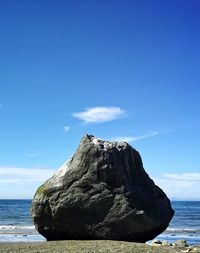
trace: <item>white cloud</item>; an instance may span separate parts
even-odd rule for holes
[[[118,107],[92,107],[90,108],[86,108],[86,110],[82,112],[74,113],[73,112],[72,116],[84,121],[84,122],[89,123],[101,123],[111,121],[123,117],[121,116],[125,116],[125,111]]]
[[[139,140],[144,139],[151,137],[157,136],[159,133],[156,131],[152,131],[154,132],[151,132],[147,134],[136,136],[127,136],[115,137],[111,139],[114,141],[124,141],[130,143],[130,142],[134,142]]]
[[[4,199],[8,198],[9,199],[16,199],[25,198],[27,199],[32,198],[38,187],[43,183],[55,173],[55,170],[49,169],[29,168],[7,167],[0,167],[0,198]]]
[[[173,174],[175,173],[170,174],[168,173],[156,178],[154,178],[155,183],[163,189],[170,199],[187,200],[200,200],[200,189],[199,185],[200,177],[200,173],[191,173]]]
[[[70,130],[70,126],[65,126],[63,127],[65,132],[68,132]]]
[[[3,183],[18,183],[37,182],[41,182],[46,180],[55,173],[55,171],[51,169],[26,168],[4,167],[0,167],[0,182]]]
[[[174,173],[170,174],[164,174],[164,177],[168,179],[174,180],[185,181],[200,181],[200,173],[189,173],[177,174]]]

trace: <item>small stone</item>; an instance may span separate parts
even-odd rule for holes
[[[186,241],[187,240],[178,240],[176,241],[172,244],[172,245],[179,248],[183,248],[188,247],[188,245]]]
[[[196,252],[198,249],[196,247],[192,247],[194,248],[191,248],[191,252]]]
[[[154,246],[162,246],[162,242],[159,240],[154,240],[151,245]]]
[[[180,251],[183,252],[187,253],[192,251],[191,250],[190,248],[189,248],[185,250]]]
[[[166,246],[167,247],[171,246],[171,244],[169,242],[165,241],[163,241],[162,244],[162,246]]]

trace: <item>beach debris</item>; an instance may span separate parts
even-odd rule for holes
[[[140,154],[126,142],[111,142],[102,140],[91,135],[86,135],[82,139],[78,148],[73,157],[67,162],[49,179],[41,186],[38,189],[33,199],[31,211],[33,220],[36,228],[41,234],[49,240],[80,239],[102,239],[127,241],[144,242],[151,240],[166,229],[174,213],[169,200],[166,195],[153,181],[144,170]]]

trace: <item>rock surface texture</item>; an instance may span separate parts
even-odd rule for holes
[[[152,181],[144,170],[141,158],[138,152],[125,142],[110,142],[101,140],[90,135],[86,135],[82,140],[74,156],[57,171],[54,176],[47,180],[43,185],[39,187],[33,199],[31,211],[34,223],[37,230],[48,240],[89,239],[99,239],[118,240],[142,242],[152,239],[162,232],[166,229],[174,213],[169,200],[163,191]]]

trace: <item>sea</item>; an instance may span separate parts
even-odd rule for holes
[[[45,241],[45,238],[38,233],[33,225],[30,213],[31,200],[0,200],[0,242],[24,242]],[[173,242],[180,239],[186,240],[188,244],[193,245],[200,244],[200,201],[172,201],[171,203],[174,210],[175,210],[175,214],[167,229],[161,234],[156,238],[163,241]]]

